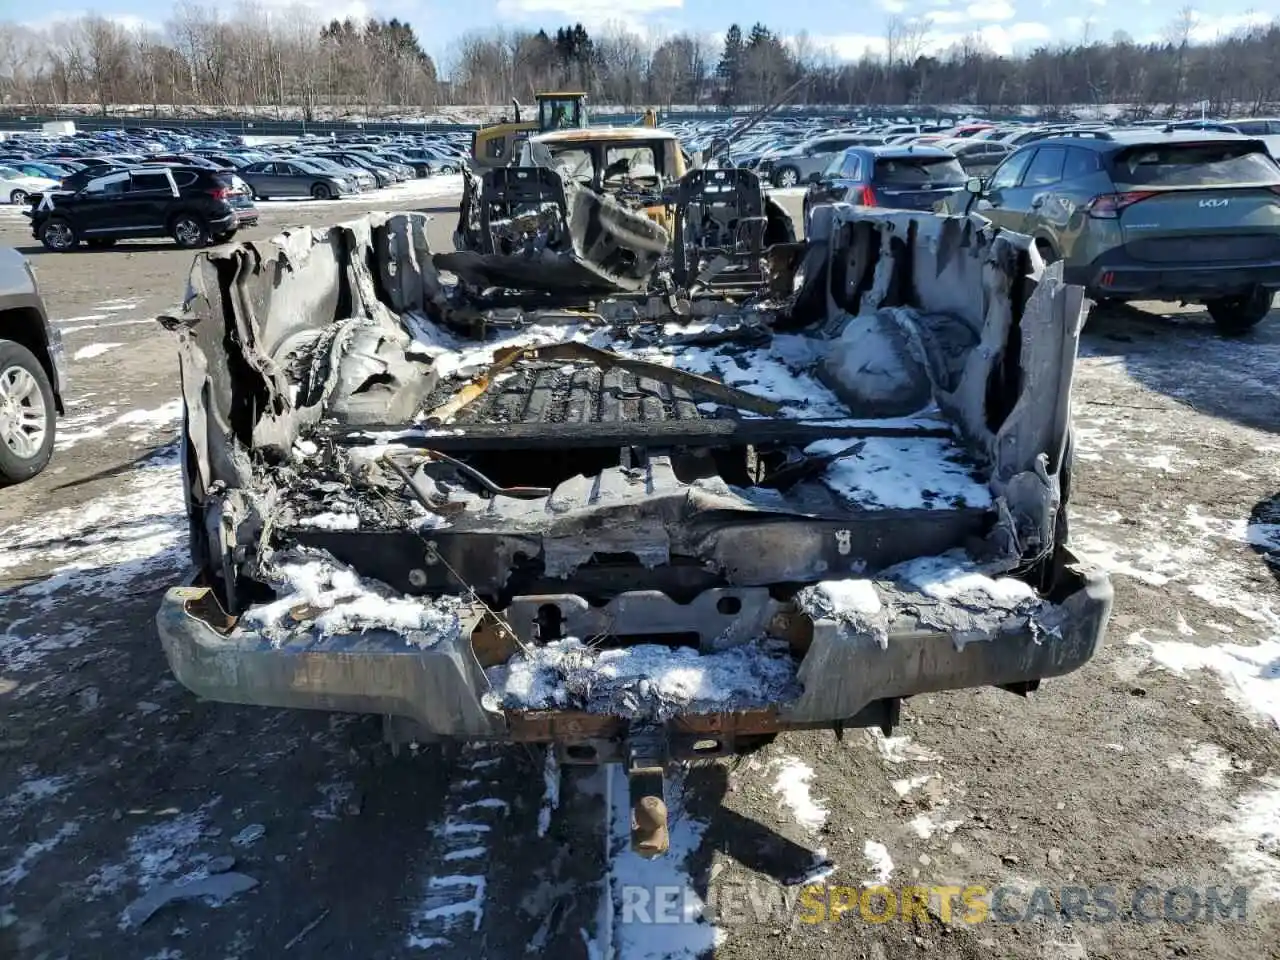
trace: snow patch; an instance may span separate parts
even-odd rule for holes
[[[885,845],[877,841],[867,840],[864,844],[863,854],[874,876],[874,882],[883,886],[889,882],[894,866],[893,861]]]
[[[185,560],[187,522],[179,467],[171,449],[126,474],[118,490],[85,503],[42,514],[38,525],[26,521],[0,530],[0,573],[21,573],[28,585],[0,596],[0,621],[9,625],[0,639],[0,662],[13,669],[29,669],[50,653],[77,645],[96,633],[94,628],[62,620],[45,632],[35,628],[19,633],[22,617],[48,612],[66,602],[73,593],[83,613],[85,601],[99,597],[118,598],[139,579],[161,584],[179,571]]]
[[[771,790],[780,797],[780,805],[788,809],[799,825],[811,832],[818,830],[826,821],[828,810],[819,802],[813,800],[810,794],[810,785],[814,775],[814,770],[794,756],[783,756],[777,762],[780,766]]]
[[[18,815],[37,804],[61,794],[72,781],[71,777],[59,775],[26,780],[19,784],[13,792],[0,801],[0,816],[9,817]]]
[[[1232,768],[1230,756],[1215,744],[1204,743],[1196,746],[1188,755],[1171,757],[1166,760],[1167,766],[1172,770],[1182,772],[1198,782],[1204,790],[1215,791],[1223,787],[1226,775]]]
[[[1232,644],[1205,646],[1186,641],[1148,641],[1140,633],[1129,636],[1128,642],[1143,648],[1156,663],[1173,673],[1183,675],[1190,671],[1209,670],[1219,675],[1229,699],[1247,710],[1268,720],[1275,728],[1280,729],[1280,672],[1275,667],[1280,661],[1280,640],[1265,640],[1251,646]]]
[[[380,630],[398,633],[417,646],[427,647],[459,633],[461,624],[458,613],[462,601],[449,596],[432,600],[401,595],[375,580],[360,577],[353,570],[319,551],[297,551],[269,564],[266,574],[275,584],[279,599],[249,608],[242,620],[257,627],[278,644],[309,634],[320,637]]]
[[[72,355],[72,361],[85,361],[96,358],[117,347],[123,346],[123,344],[111,342],[113,343],[102,343],[92,344],[79,348]]]
[[[834,611],[846,610],[866,616],[873,616],[881,612],[882,604],[872,581],[860,579],[846,579],[820,582],[814,589],[817,596],[830,609]]]
[[[569,637],[518,653],[506,664],[486,669],[492,690],[485,694],[485,703],[492,708],[542,709],[561,708],[663,717],[679,712],[708,712],[756,707],[780,702],[795,693],[796,666],[785,643],[771,640],[754,641],[706,655],[687,647],[672,648],[648,644],[615,649],[599,649]]]
[[[543,773],[544,787],[544,793],[538,816],[538,837],[545,837],[549,829],[553,812],[559,807],[560,795],[561,776],[555,748],[547,747]]]
[[[927,596],[940,600],[951,600],[969,595],[979,594],[998,604],[1012,606],[1037,599],[1033,588],[1022,581],[1007,577],[994,579],[979,572],[972,561],[949,554],[941,556],[917,558],[898,565],[885,572],[886,576],[907,583]]]
[[[310,516],[299,518],[297,522],[298,526],[317,529],[330,530],[353,530],[359,528],[360,522],[358,515],[350,513],[324,512]]]
[[[161,882],[178,877],[193,879],[208,872],[202,867],[210,858],[208,854],[191,854],[192,849],[206,836],[208,814],[220,800],[214,798],[195,810],[187,813],[175,813],[138,829],[127,841],[127,859],[125,863],[107,864],[92,873],[85,881],[92,897],[98,897],[114,893],[122,888],[131,877],[141,891]]]
[[[64,841],[78,834],[79,824],[73,821],[64,824],[52,835],[44,840],[30,842],[23,849],[16,860],[7,868],[0,872],[0,887],[12,887],[29,875],[29,869],[35,861],[58,846]]]
[[[856,454],[840,458],[829,465],[823,479],[831,489],[856,505],[872,509],[940,509],[950,507],[989,508],[993,502],[990,490],[969,465],[959,461],[959,450],[952,441],[940,438],[916,437],[912,438],[868,437],[859,441],[860,448]],[[804,449],[806,454],[818,456],[834,454],[851,446],[847,438],[815,441]]]
[[[1280,900],[1280,778],[1272,777],[1262,780],[1263,788],[1246,794],[1237,801],[1232,818],[1211,831],[1211,836],[1228,849],[1232,871],[1253,885],[1250,896],[1272,901]]]

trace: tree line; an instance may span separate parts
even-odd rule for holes
[[[1106,41],[1085,36],[1012,56],[997,54],[974,33],[938,50],[928,20],[890,17],[879,51],[848,62],[803,35],[785,36],[763,24],[731,25],[720,42],[686,32],[651,39],[615,25],[590,33],[581,23],[540,31],[498,29],[465,35],[451,44],[445,64],[437,65],[410,24],[396,19],[318,22],[310,9],[243,2],[235,9],[183,0],[160,29],[90,14],[38,29],[0,20],[0,106],[40,112],[71,104],[94,104],[104,115],[123,105],[186,106],[295,109],[312,118],[321,109],[381,115],[419,112],[448,104],[498,105],[551,89],[582,89],[599,105],[725,107],[766,103],[798,79],[809,79],[797,103],[850,106],[960,104],[988,114],[1024,105],[1049,113],[1082,105],[1128,104],[1137,114],[1207,108],[1211,113],[1261,113],[1280,100],[1280,22],[1252,26],[1206,44],[1193,42],[1196,13],[1185,7],[1158,42],[1138,43],[1120,31]]]

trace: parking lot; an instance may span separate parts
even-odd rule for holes
[[[1074,549],[1112,571],[1117,599],[1104,650],[1085,668],[1024,699],[995,689],[912,698],[891,738],[867,732],[793,734],[736,764],[706,763],[685,774],[670,859],[642,863],[628,851],[612,773],[580,778],[557,798],[546,786],[542,756],[520,749],[422,749],[391,756],[376,718],[303,714],[201,702],[171,679],[151,621],[161,593],[185,571],[185,523],[174,444],[181,416],[174,341],[154,320],[182,297],[191,256],[166,240],[52,255],[31,238],[18,209],[0,207],[0,242],[28,252],[66,343],[72,387],[53,463],[31,483],[0,492],[0,957],[115,955],[159,960],[267,956],[509,956],[728,957],[1280,957],[1280,438],[1280,321],[1274,315],[1244,339],[1222,339],[1199,309],[1156,303],[1094,310],[1075,389]],[[951,911],[885,918],[858,904],[834,920],[791,900],[800,878],[822,876],[840,891],[876,884],[1018,890],[981,923]],[[265,239],[287,225],[328,223],[362,209],[431,209],[433,247],[449,248],[457,182],[439,178],[341,202],[262,202],[262,221],[242,238]],[[1079,889],[1096,906],[1108,885],[1121,910],[1109,923],[1035,909],[1037,890]],[[148,903],[144,897],[181,878],[203,879],[207,900]],[[680,888],[680,904],[664,914],[635,892]],[[1211,887],[1228,900],[1244,886],[1247,905],[1224,916],[1209,909]],[[1143,887],[1145,915],[1128,912]],[[788,191],[781,199],[798,216],[799,198]]]

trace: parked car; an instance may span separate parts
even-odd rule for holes
[[[989,176],[1011,151],[1013,147],[1003,142],[974,138],[960,138],[935,142],[932,146],[946,150],[954,155],[966,173],[971,176]]]
[[[835,156],[849,147],[877,145],[885,143],[882,136],[852,135],[837,135],[816,138],[806,141],[791,149],[763,158],[756,167],[757,172],[762,178],[780,188],[795,187],[820,175],[830,164]]]
[[[817,181],[808,186],[803,203],[803,215],[807,231],[811,210],[820,203],[849,202],[863,206],[932,211],[939,202],[964,191],[967,175],[954,155],[946,150],[931,146],[906,146],[856,147],[845,150],[833,160]]]
[[[58,185],[58,180],[45,176],[35,176],[24,173],[11,166],[0,166],[0,201],[18,205],[26,204],[29,195],[47,190]]]
[[[0,484],[20,483],[38,474],[49,463],[54,447],[57,415],[64,412],[63,399],[66,387],[63,344],[59,332],[49,321],[34,271],[26,257],[10,247],[0,247]]]
[[[1063,260],[1066,281],[1083,285],[1094,299],[1132,300],[1149,299],[1201,302],[1221,331],[1235,334],[1252,328],[1269,313],[1280,280],[1280,168],[1259,139],[1209,132],[1162,132],[1149,130],[1116,130],[1103,137],[1053,137],[1022,147],[1008,157],[988,180],[972,179],[966,185],[974,209],[1000,226],[1032,236],[1045,261]],[[960,202],[952,197],[948,209]]]
[[[357,192],[353,182],[309,164],[303,159],[280,159],[249,164],[236,172],[247,183],[255,198],[280,197],[311,197],[318,200],[332,199]]]
[[[344,167],[363,169],[374,178],[377,187],[387,187],[398,181],[391,171],[361,157],[347,152],[325,151],[315,154],[330,160]]]
[[[109,172],[90,181],[74,194],[62,191],[45,194],[29,212],[33,235],[52,251],[73,250],[83,239],[91,246],[108,246],[120,239],[171,236],[182,247],[198,247],[231,239],[240,227],[257,223],[258,213],[247,188],[232,174],[195,167],[141,166]]]
[[[341,178],[351,180],[359,191],[373,190],[377,188],[378,182],[371,172],[362,167],[343,165],[327,157],[313,154],[302,154],[294,157],[293,159],[305,162],[319,169]]]

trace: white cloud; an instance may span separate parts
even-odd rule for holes
[[[1017,15],[1014,7],[1006,0],[992,0],[987,3],[972,3],[962,10],[948,9],[935,11],[924,15],[936,25],[953,25],[982,22],[1001,22],[1013,19]]]
[[[1235,15],[1226,15],[1218,17],[1204,15],[1197,11],[1193,11],[1192,16],[1193,23],[1190,38],[1193,43],[1209,43],[1248,28],[1267,25],[1275,18],[1273,14],[1251,12]]]
[[[812,43],[819,48],[829,49],[834,55],[843,60],[856,61],[866,56],[878,57],[883,56],[886,50],[886,41],[883,36],[867,34],[834,34],[811,36]]]
[[[572,22],[581,22],[585,25],[602,24],[611,21],[633,24],[640,18],[650,14],[683,8],[683,0],[498,0],[497,11],[500,16],[522,19],[544,19],[548,15],[561,16]]]
[[[1020,22],[1006,25],[991,23],[973,30],[958,32],[937,32],[929,34],[923,52],[930,55],[943,54],[950,48],[973,36],[996,54],[1007,56],[1027,46],[1048,41],[1054,36],[1053,31],[1046,24],[1037,22]],[[857,60],[865,56],[885,56],[886,42],[883,36],[867,34],[835,34],[810,37],[816,47],[828,49],[841,59]]]
[[[877,4],[885,11],[891,13],[900,13],[906,10],[906,5],[905,0],[877,0]]]

